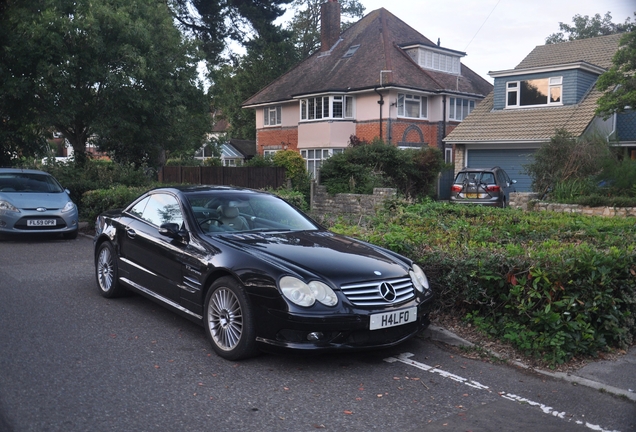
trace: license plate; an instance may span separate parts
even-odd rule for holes
[[[467,193],[466,196],[466,198],[471,199],[476,199],[480,196],[476,193]]]
[[[416,321],[417,317],[417,310],[416,306],[411,308],[378,314],[371,315],[370,324],[370,330],[374,330],[402,325]]]
[[[56,224],[56,220],[54,219],[36,219],[34,220],[27,220],[27,226],[55,226]]]

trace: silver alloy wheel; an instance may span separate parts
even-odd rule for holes
[[[235,294],[230,290],[226,288],[218,288],[212,295],[208,312],[208,323],[211,335],[215,344],[221,349],[227,351],[231,350],[237,346],[241,339],[243,331],[243,315],[239,301]]]
[[[108,247],[104,247],[100,250],[97,262],[97,274],[99,285],[102,290],[106,292],[110,290],[113,286],[113,275],[114,271],[113,266],[113,258],[110,250]]]

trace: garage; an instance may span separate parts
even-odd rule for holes
[[[467,167],[476,168],[489,168],[494,166],[498,166],[502,168],[507,172],[511,179],[517,180],[516,187],[517,192],[531,192],[531,178],[526,174],[523,166],[532,161],[532,155],[537,149],[467,149]]]

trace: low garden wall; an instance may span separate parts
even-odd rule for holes
[[[510,193],[510,207],[515,208],[520,208],[524,210],[545,211],[550,211],[582,214],[586,215],[610,217],[636,217],[636,207],[627,207],[623,208],[611,207],[590,207],[573,204],[563,204],[551,203],[537,200],[537,194],[533,193],[520,193]]]
[[[383,205],[386,200],[395,198],[397,193],[397,189],[387,188],[375,188],[373,195],[353,194],[342,194],[330,195],[326,190],[326,186],[314,185],[311,204],[311,213],[315,215],[332,216],[359,216],[375,214],[376,210]]]

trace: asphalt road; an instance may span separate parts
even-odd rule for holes
[[[0,431],[268,431],[558,431],[636,431],[636,405],[630,401],[585,387],[537,375],[509,366],[464,358],[428,340],[417,338],[391,350],[307,357],[263,355],[243,362],[228,362],[216,356],[208,345],[202,328],[137,295],[108,301],[99,295],[94,281],[91,239],[80,236],[77,240],[13,238],[0,239]]]

